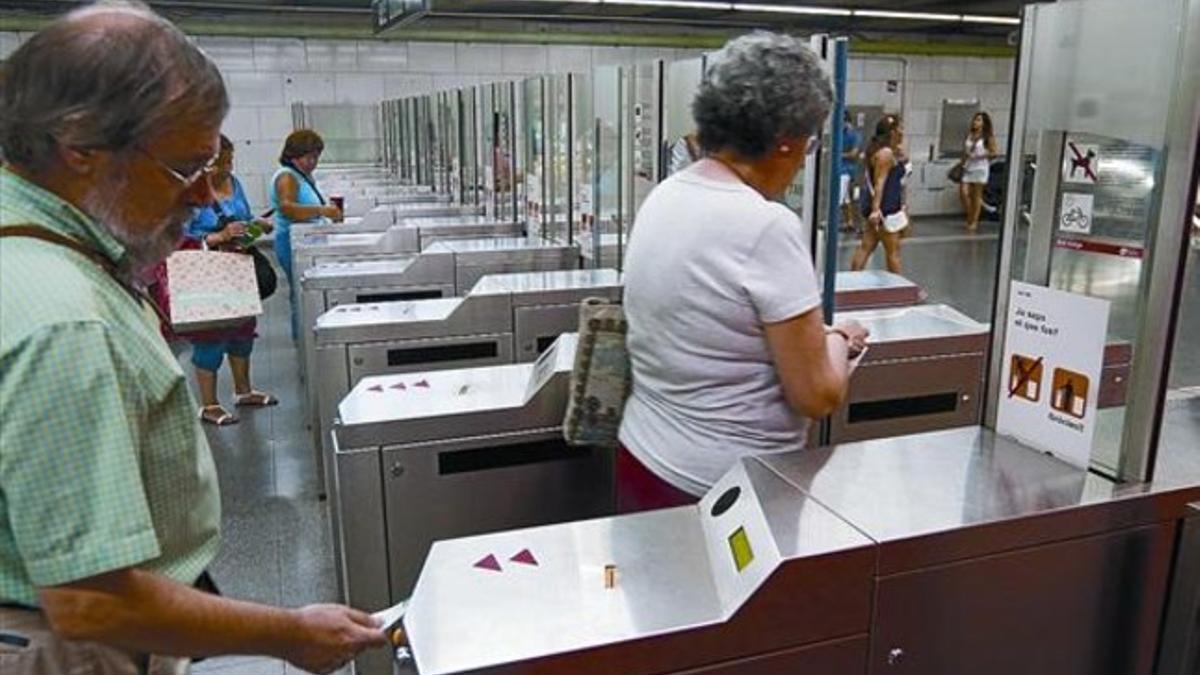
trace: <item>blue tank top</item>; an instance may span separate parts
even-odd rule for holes
[[[907,162],[897,161],[886,177],[880,204],[882,215],[887,216],[900,211],[903,205],[903,182],[907,172]],[[872,209],[872,193],[874,189],[875,182],[873,174],[874,168],[869,161],[865,171],[868,183],[868,189],[862,191],[861,208],[864,215],[869,215]]]
[[[325,204],[324,200],[307,178],[297,170],[291,167],[283,166],[273,175],[270,182],[269,193],[271,204],[275,211],[274,217],[277,229],[283,234],[290,232],[290,227],[293,221],[284,215],[281,209],[277,187],[278,178],[282,175],[290,173],[294,178],[298,186],[298,190],[295,203],[302,206],[320,206]],[[304,222],[311,222],[314,218]]]
[[[220,220],[222,216],[237,221],[247,222],[253,220],[253,214],[242,185],[236,177],[230,176],[233,187],[232,193],[229,198],[198,210],[193,219],[185,228],[185,237],[198,241],[207,235],[221,229]]]

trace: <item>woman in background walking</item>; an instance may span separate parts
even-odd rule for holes
[[[960,163],[963,168],[962,180],[959,186],[960,196],[966,216],[966,230],[973,232],[977,229],[982,208],[984,188],[988,182],[990,170],[990,162],[997,154],[997,148],[992,121],[988,113],[980,111],[972,119],[969,135],[964,142],[964,155]]]

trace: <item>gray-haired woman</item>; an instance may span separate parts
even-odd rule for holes
[[[656,186],[636,216],[625,272],[625,307],[629,322],[628,345],[633,367],[633,389],[621,426],[618,462],[618,507],[625,512],[691,503],[743,456],[799,448],[805,443],[809,418],[826,416],[845,399],[853,357],[864,348],[866,331],[855,323],[829,327],[823,324],[820,292],[797,214],[775,201],[792,182],[804,159],[818,144],[816,136],[831,108],[831,87],[815,56],[794,37],[759,32],[733,40],[713,57],[692,107],[705,157]]]

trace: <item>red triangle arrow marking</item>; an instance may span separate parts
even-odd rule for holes
[[[494,571],[498,572],[502,571],[500,564],[493,554],[489,554],[484,558],[475,563],[474,566],[476,568]]]
[[[539,563],[530,550],[526,548],[510,558],[510,561],[527,565],[538,566]]]
[[[398,382],[400,383],[395,384],[390,387],[391,389],[400,390],[405,390],[407,389],[406,385],[402,382]]]
[[[375,392],[383,392],[383,387],[380,385],[375,385],[368,388],[368,391]]]
[[[429,388],[430,386],[426,380],[422,380],[412,384],[413,387]]]

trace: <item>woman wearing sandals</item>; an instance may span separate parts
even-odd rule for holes
[[[227,355],[234,383],[235,407],[261,407],[274,405],[279,402],[274,396],[252,389],[250,375],[250,357],[255,336],[256,321],[252,319],[233,328],[184,335],[192,344],[192,358],[202,404],[199,415],[203,422],[223,426],[238,422],[238,418],[222,407],[216,393],[217,373],[223,360]],[[268,232],[274,227],[270,221],[254,217],[240,181],[232,174],[234,147],[231,141],[222,134],[220,152],[210,181],[218,201],[198,212],[186,228],[185,237],[211,249],[235,247],[246,235],[248,226],[255,225]]]
[[[964,143],[964,155],[960,163],[962,167],[962,179],[959,187],[960,195],[966,216],[966,228],[973,233],[978,227],[982,206],[984,188],[989,180],[990,160],[997,155],[997,147],[991,117],[985,112],[979,111],[972,118],[969,134]]]

